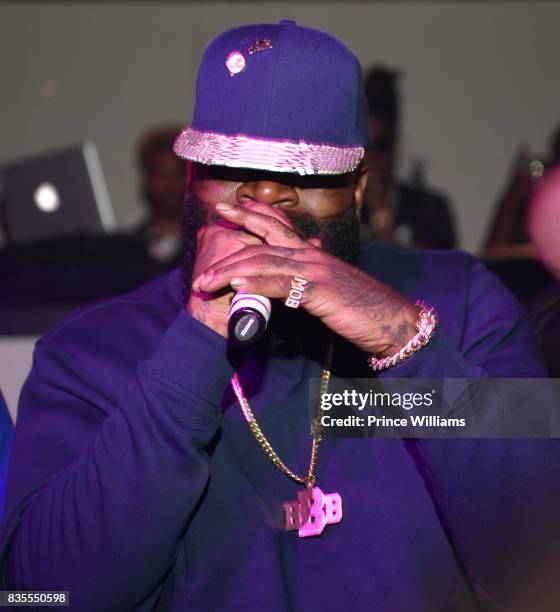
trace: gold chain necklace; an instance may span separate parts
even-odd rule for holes
[[[315,471],[317,462],[318,450],[321,439],[321,425],[320,414],[314,418],[311,425],[312,437],[312,445],[311,454],[307,476],[303,477],[298,475],[287,467],[275,451],[259,426],[251,409],[242,387],[237,373],[230,379],[242,412],[254,437],[272,463],[285,474],[296,482],[305,486],[307,490],[298,492],[298,500],[283,503],[284,515],[284,530],[289,531],[297,529],[299,537],[306,537],[320,535],[327,524],[339,523],[342,519],[342,507],[341,496],[337,493],[325,494],[315,484]],[[321,396],[326,393],[330,377],[333,347],[333,342],[329,341],[327,347],[321,380],[320,391]]]

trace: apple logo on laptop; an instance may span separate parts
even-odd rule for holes
[[[55,186],[50,183],[46,182],[40,184],[35,191],[34,196],[34,201],[37,208],[43,212],[50,213],[55,212],[60,206],[60,197],[58,191]]]

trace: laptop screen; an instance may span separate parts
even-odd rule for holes
[[[96,234],[108,232],[116,228],[115,218],[107,190],[96,147],[93,142],[85,142],[65,149],[9,164],[0,167],[0,210],[6,245],[11,245],[61,237],[84,232]]]

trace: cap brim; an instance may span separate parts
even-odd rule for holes
[[[179,157],[203,164],[223,166],[308,175],[343,174],[354,171],[359,165],[364,155],[364,146],[344,146],[259,138],[242,135],[227,135],[214,132],[202,131],[187,127],[179,135],[174,144],[174,151]]]

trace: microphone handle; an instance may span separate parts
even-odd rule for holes
[[[264,336],[271,313],[271,303],[269,298],[259,295],[242,293],[238,292],[234,297],[231,304],[228,320],[228,336],[237,343],[243,345],[250,345],[256,343]]]

